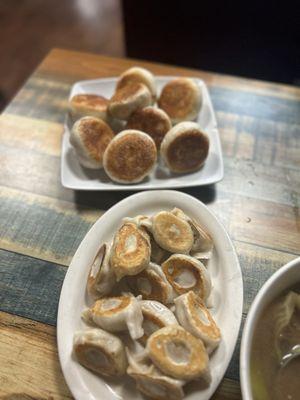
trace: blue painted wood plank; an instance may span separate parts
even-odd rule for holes
[[[57,314],[57,310],[60,293],[66,270],[63,266],[27,256],[10,252],[4,250],[0,250],[0,310],[9,313],[14,314],[41,322],[52,325],[56,325]]]

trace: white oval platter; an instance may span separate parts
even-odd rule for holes
[[[68,269],[62,288],[59,304],[57,326],[57,337],[60,363],[67,383],[74,397],[78,400],[103,400],[124,399],[141,400],[145,398],[136,391],[133,381],[128,377],[118,380],[102,378],[87,370],[77,363],[72,354],[72,345],[74,332],[85,327],[80,314],[89,304],[86,292],[86,283],[90,265],[101,243],[112,239],[114,233],[120,225],[123,217],[141,214],[150,215],[161,210],[170,210],[174,207],[179,207],[190,216],[201,223],[213,238],[215,247],[209,267],[213,285],[212,306],[211,312],[221,330],[222,338],[220,345],[211,357],[210,361],[212,380],[209,387],[201,388],[200,383],[194,382],[187,386],[185,400],[205,400],[210,398],[216,389],[223,377],[230,361],[237,339],[242,315],[243,295],[243,289],[242,276],[237,256],[231,241],[224,228],[208,208],[201,202],[195,198],[177,191],[162,190],[137,193],[119,202],[101,216],[86,235],[78,248]]]

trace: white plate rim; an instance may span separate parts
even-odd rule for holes
[[[153,196],[158,197],[158,195],[165,196],[171,198],[176,207],[176,200],[192,202],[196,206],[201,207],[207,215],[216,225],[226,242],[226,247],[224,251],[228,252],[227,256],[231,259],[234,270],[231,281],[235,280],[237,283],[235,289],[235,297],[236,303],[234,304],[235,328],[231,333],[232,341],[230,349],[226,355],[226,359],[223,363],[222,372],[218,379],[212,382],[209,388],[209,395],[205,397],[201,397],[201,400],[206,400],[210,398],[217,388],[224,376],[233,354],[236,344],[242,319],[243,299],[243,284],[242,273],[237,255],[235,249],[231,240],[223,225],[209,208],[199,200],[187,194],[181,192],[170,190],[164,190],[156,191],[146,191],[134,194],[124,199],[117,203],[103,214],[94,224],[87,233],[78,248],[74,255],[66,274],[62,287],[59,301],[57,319],[57,342],[59,359],[63,374],[69,388],[76,400],[95,400],[96,398],[89,392],[82,390],[82,385],[75,381],[72,373],[64,367],[65,364],[63,342],[63,333],[64,305],[69,301],[68,288],[75,272],[73,266],[81,255],[87,242],[92,239],[98,225],[104,217],[107,219],[113,214],[116,208],[137,199],[142,200],[146,196]],[[110,398],[115,399],[118,397],[113,396]]]
[[[196,81],[203,87],[210,110],[216,133],[215,136],[215,141],[219,162],[220,164],[217,173],[212,176],[211,179],[207,178],[204,183],[196,180],[192,182],[188,182],[190,181],[169,184],[166,182],[163,186],[158,186],[154,184],[149,186],[142,183],[132,184],[133,185],[125,184],[121,184],[112,182],[112,184],[109,188],[105,187],[91,187],[87,188],[77,184],[73,184],[66,180],[64,174],[64,164],[63,153],[61,157],[60,174],[62,186],[69,188],[67,189],[90,191],[121,191],[156,190],[173,189],[180,188],[193,187],[207,185],[216,183],[222,180],[224,176],[224,166],[223,155],[219,131],[214,108],[211,99],[209,91],[205,82],[201,79],[197,77],[189,77]],[[103,78],[88,80],[83,80],[75,82],[70,89],[69,100],[71,99],[73,93],[78,86],[83,85],[95,85],[104,82],[108,82],[115,83],[119,77],[107,77]],[[177,75],[155,75],[155,79],[168,80],[173,79]],[[63,148],[64,137],[68,129],[67,125],[65,122],[61,143],[61,148]]]

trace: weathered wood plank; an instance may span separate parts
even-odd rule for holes
[[[56,324],[56,313],[60,290],[65,274],[65,268],[58,265],[7,252],[0,251],[0,261],[3,277],[1,280],[1,294],[0,298],[1,310],[12,313],[38,321],[54,325]],[[250,306],[259,289],[268,278],[280,267],[295,257],[294,255],[270,250],[260,247],[242,243],[235,241],[234,243],[237,250],[243,273],[244,281],[244,305],[243,324]],[[239,352],[241,336],[241,328],[236,349],[226,375],[227,378],[238,380],[239,374]]]
[[[230,222],[229,231],[232,238],[237,240],[270,248],[270,249],[279,250],[296,254],[300,254],[300,226],[299,201],[299,195],[295,199],[297,202],[294,207],[288,206],[274,202],[254,199],[240,196],[236,196],[231,206],[233,216]]]
[[[241,116],[246,116],[258,118],[262,118],[277,122],[296,124],[300,124],[300,95],[298,99],[290,99],[275,97],[243,91],[238,91],[222,87],[210,86],[209,89],[214,107],[216,111],[220,111],[237,114]],[[65,83],[60,85],[56,80],[44,79],[38,76],[34,75],[27,82],[4,112],[26,116],[39,119],[46,119],[50,121],[63,122],[67,105],[67,100],[69,95],[70,85]]]
[[[63,125],[56,123],[52,123],[48,121],[39,119],[39,120],[22,116],[7,114],[0,115],[0,140],[3,145],[17,149],[21,151],[28,150],[55,156],[60,156],[61,150],[61,144],[63,129]]]
[[[246,243],[239,242],[238,240],[234,240],[234,245],[237,252],[243,274],[244,290],[244,313],[247,314],[252,303],[257,293],[267,279],[275,272],[287,263],[296,258],[296,255],[283,252],[278,250],[270,249]]]
[[[11,103],[7,107],[4,112],[4,114],[9,113],[21,116],[26,116],[32,118],[45,120],[60,123],[64,123],[67,106],[67,102],[69,95],[71,85],[67,83],[60,83],[56,81],[36,77],[33,75],[25,84],[17,94]]]
[[[28,400],[71,399],[73,398],[66,384],[61,371],[58,358],[56,340],[56,333],[54,327],[16,316],[0,312],[0,328],[1,332],[0,339],[0,363],[1,367],[0,386],[0,395],[1,399],[18,400]]]
[[[76,197],[78,204],[49,197],[0,186],[0,248],[64,265],[68,265],[79,244],[93,223],[102,215],[103,211],[127,194],[121,192],[116,199],[113,193],[107,194],[103,202],[103,195],[98,193],[88,194],[95,196],[91,200],[93,207],[79,205],[87,201],[85,192]],[[235,195],[225,192],[227,185],[225,184],[224,192],[206,188],[201,192],[200,188],[184,190],[188,193],[209,203],[209,207],[224,225],[234,239],[245,242],[250,241],[256,245],[274,248],[276,243],[281,250],[297,254],[299,253],[299,234],[298,227],[299,217],[297,209],[293,206],[247,197],[253,189],[251,184],[248,191],[243,196],[244,186],[235,188],[232,182],[232,189],[241,192]],[[269,216],[270,212],[273,216],[273,223]],[[263,193],[263,181],[260,187]]]
[[[222,111],[218,111],[217,116],[224,155],[231,158],[238,159],[250,160],[261,165],[274,165],[280,168],[287,167],[300,169],[300,125],[294,124],[280,123],[267,119],[250,117]],[[0,141],[5,145],[14,148],[32,150],[51,155],[60,156],[63,127],[61,124],[33,118],[6,113],[0,116]],[[65,105],[62,112],[64,115],[65,109]]]
[[[237,381],[225,378],[224,378],[215,393],[212,397],[211,399],[214,400],[227,400],[225,399],[232,400],[237,400],[242,399],[241,391],[239,383]]]
[[[235,239],[234,245],[238,255],[243,276],[244,290],[244,300],[243,315],[237,343],[235,348],[234,353],[226,374],[228,378],[239,380],[239,361],[241,338],[247,314],[253,301],[259,290],[272,274],[284,265],[295,258],[297,256],[286,253],[240,242]]]
[[[245,197],[274,202],[294,207],[296,206],[296,199],[300,197],[300,170],[298,171],[286,168],[282,168],[275,166],[268,168],[262,164],[256,163],[250,160],[244,160],[236,158],[226,158],[224,160],[225,175],[222,181],[218,183],[217,189],[224,194],[238,195]]]
[[[0,312],[0,325],[1,329],[0,344],[2,350],[0,354],[0,364],[3,366],[1,378],[0,393],[1,399],[18,400],[24,400],[69,399],[73,398],[65,382],[60,368],[57,351],[55,327],[46,325],[24,318]],[[212,398],[216,400],[235,399],[240,399],[240,390],[238,382],[225,378]]]
[[[27,149],[24,151],[14,147],[6,145],[0,145],[0,155],[2,162],[2,168],[0,178],[0,185],[2,185],[69,201],[73,201],[89,199],[87,204],[94,205],[89,200],[97,199],[97,194],[81,193],[66,189],[61,186],[60,179],[60,160],[58,157]],[[290,205],[295,206],[295,196],[299,196],[300,186],[299,184],[300,178],[299,170],[287,167],[275,166],[268,168],[263,164],[251,160],[225,157],[225,175],[223,180],[218,184],[217,189],[223,192],[232,193],[245,194],[250,197],[281,202]],[[106,193],[105,196],[117,198],[123,198],[122,194],[116,194]],[[197,189],[201,195],[202,189],[197,188],[190,191],[197,195]]]
[[[0,270],[1,274],[0,289],[0,310],[9,313],[21,316],[52,325],[56,324],[57,309],[60,292],[62,284],[66,271],[65,267],[30,257],[10,252],[4,250],[0,250]]]
[[[2,170],[0,176],[0,223],[1,310],[32,319],[21,323],[22,318],[2,313],[11,321],[0,340],[5,351],[0,357],[2,369],[0,394],[3,387],[6,398],[69,398],[69,393],[62,382],[58,364],[50,364],[54,367],[44,371],[49,355],[56,351],[55,343],[44,345],[40,337],[55,336],[54,328],[33,321],[41,321],[55,326],[57,305],[61,286],[66,270],[62,265],[67,265],[85,233],[103,211],[131,193],[99,193],[77,192],[62,188],[60,182],[60,141],[70,87],[76,80],[118,75],[122,70],[138,63],[134,60],[121,60],[58,50],[54,50],[17,96],[0,121],[0,153]],[[158,74],[200,76],[208,83],[217,115],[225,157],[225,178],[221,183],[204,188],[191,188],[184,191],[206,202],[224,224],[234,240],[243,270],[245,290],[244,320],[255,295],[265,280],[277,269],[300,253],[300,232],[299,209],[300,187],[300,90],[296,88],[160,65],[138,62]],[[239,342],[223,382],[214,398],[230,399],[241,398],[237,382]],[[30,375],[32,361],[39,369],[36,380]],[[6,361],[12,353],[11,364]]]
[[[38,69],[39,74],[43,74],[62,81],[68,80],[70,82],[81,79],[94,79],[100,76],[113,76],[134,65],[139,65],[150,69],[156,74],[175,75],[198,76],[205,80],[211,85],[239,90],[278,97],[289,98],[299,98],[300,94],[299,88],[290,86],[266,82],[235,77],[179,67],[143,61],[142,60],[114,58],[95,54],[78,52],[60,49],[53,49],[40,65]]]
[[[264,120],[259,121],[249,117],[240,117],[234,114],[228,114],[220,112],[221,130],[221,136],[225,151],[225,176],[223,181],[218,184],[218,189],[227,193],[236,193],[266,200],[273,200],[296,207],[300,190],[300,175],[296,168],[300,162],[300,147],[297,153],[300,141],[296,134],[297,126],[285,124],[275,124],[271,121]],[[2,117],[3,125],[0,131],[5,145],[2,149],[3,168],[0,180],[3,184],[70,201],[74,201],[74,192],[61,187],[60,180],[60,168],[59,161],[55,158],[40,157],[40,153],[47,152],[49,156],[60,153],[60,144],[61,132],[58,124],[48,124],[54,127],[51,136],[55,145],[51,148],[44,145],[44,139],[48,136],[47,122],[17,117],[15,121],[12,115],[7,114]],[[23,123],[28,128],[33,120],[35,136],[34,140],[28,142],[27,137],[19,127]],[[277,137],[284,137],[284,131],[288,137],[294,137],[294,142],[292,146],[287,146],[282,139],[279,147]],[[77,192],[76,196],[92,205],[90,199],[97,196]],[[271,169],[265,167],[275,160],[282,159],[284,153],[284,166],[273,165]],[[29,150],[31,146],[37,154],[30,154],[26,151],[21,153],[17,150],[23,148]],[[202,189],[198,189],[200,195],[192,188],[191,193],[202,199]],[[252,160],[254,152],[256,160]],[[19,130],[20,134],[13,134]],[[38,137],[40,131],[42,138]]]
[[[72,257],[83,238],[91,226],[101,215],[102,211],[83,207],[69,202],[61,201],[51,198],[19,191],[2,187],[0,187],[0,248],[38,258],[63,265],[69,265]]]
[[[258,95],[249,91],[246,92],[242,91],[237,91],[230,89],[218,87],[210,87],[210,92],[215,109],[219,111],[230,112],[240,115],[244,115],[259,118],[269,119],[276,122],[282,122],[294,124],[300,124],[300,101],[288,99],[284,99],[272,96]]]
[[[218,122],[224,155],[236,159],[241,159],[250,160],[261,165],[295,168],[300,169],[300,125],[283,122],[274,121],[267,118],[259,118],[221,111],[217,111],[216,115]]]
[[[0,250],[0,263],[3,277],[1,279],[1,294],[0,298],[1,310],[53,325],[56,325],[56,313],[60,290],[66,269],[56,264],[52,264],[44,261]],[[243,272],[244,282],[244,311],[243,318],[245,318],[251,304],[258,291],[265,281],[280,267],[296,257],[294,255],[234,241]],[[238,379],[238,369],[239,349],[241,334],[241,330],[240,332],[238,344],[226,375],[230,379]]]

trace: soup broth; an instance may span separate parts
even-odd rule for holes
[[[283,293],[264,309],[259,319],[255,328],[251,347],[250,366],[251,382],[253,397],[254,400],[293,400],[300,399],[300,283],[298,285]]]

